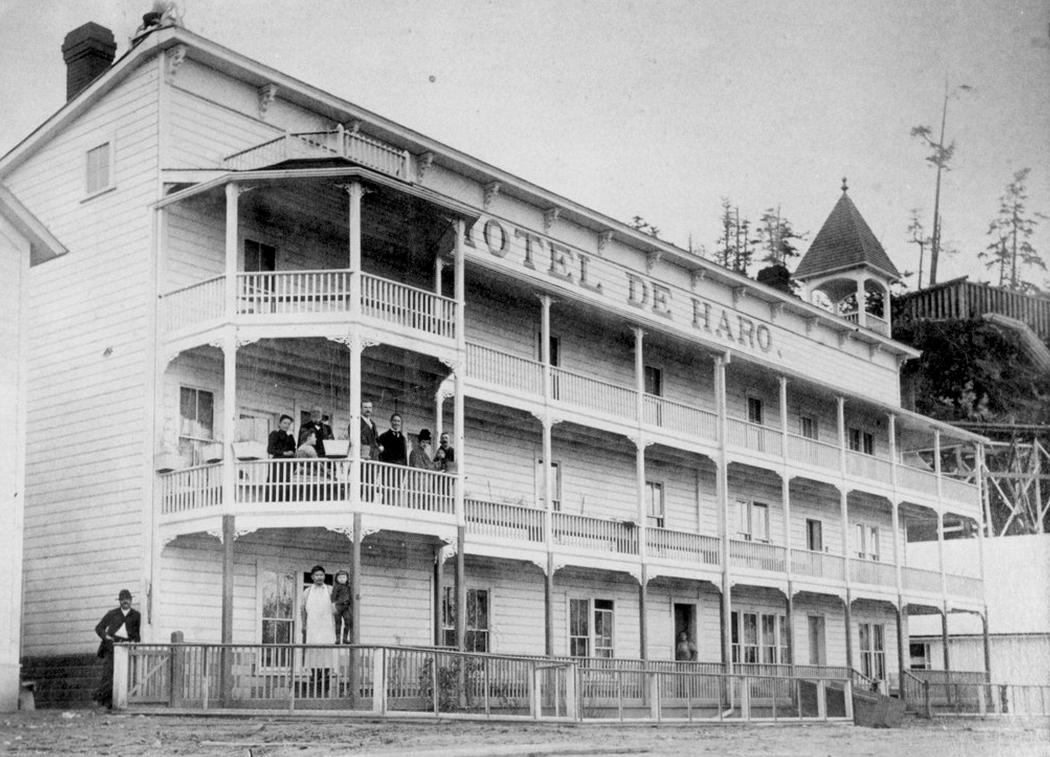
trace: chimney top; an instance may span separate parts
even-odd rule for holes
[[[116,50],[116,42],[111,30],[94,22],[88,22],[69,32],[66,36],[62,45],[63,58],[67,66],[67,101],[73,99],[85,89],[113,63]]]

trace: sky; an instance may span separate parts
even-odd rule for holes
[[[773,206],[811,241],[840,196],[842,179],[847,176],[850,196],[901,272],[918,270],[918,250],[907,231],[911,209],[918,208],[928,231],[932,225],[935,170],[924,160],[929,151],[908,134],[913,126],[928,125],[939,131],[946,81],[953,94],[948,102],[946,140],[957,144],[952,170],[944,175],[941,200],[944,244],[960,252],[940,261],[939,281],[967,274],[973,280],[992,279],[975,256],[991,241],[985,232],[1015,171],[1030,166],[1028,208],[1050,214],[1050,4],[1044,0],[805,0],[506,0],[265,0],[179,0],[184,25],[194,32],[620,221],[642,216],[669,243],[715,248],[723,197],[754,220]],[[63,104],[65,69],[60,50],[64,33],[90,20],[113,29],[122,55],[150,0],[0,0],[0,154],[5,153]],[[1050,265],[1050,219],[1038,226],[1032,243]],[[1037,272],[1029,280],[1050,288],[1050,274]]]

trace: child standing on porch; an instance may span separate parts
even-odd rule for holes
[[[349,572],[341,569],[335,575],[331,598],[333,606],[335,629],[335,643],[350,644],[352,640],[353,621],[352,616],[352,591],[349,581]]]

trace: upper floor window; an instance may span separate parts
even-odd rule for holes
[[[875,455],[875,440],[873,434],[862,430],[858,428],[850,428],[848,431],[848,445],[850,450],[869,455]]]
[[[820,552],[824,551],[822,532],[822,521],[814,519],[806,519],[806,528],[807,550]]]
[[[665,520],[664,491],[662,482],[650,481],[646,481],[647,525],[663,529]]]
[[[737,500],[738,518],[738,534],[743,540],[768,542],[770,533],[769,508],[767,504],[746,500]]]
[[[112,186],[112,151],[110,142],[106,142],[88,150],[86,154],[86,160],[85,191],[88,196],[96,194]]]
[[[550,362],[551,366],[556,367],[560,366],[560,341],[559,337],[551,335],[549,338]],[[537,360],[543,362],[543,341],[541,332],[537,332]]]
[[[276,247],[250,239],[244,239],[244,272],[274,272],[276,268]]]
[[[815,440],[818,439],[818,429],[817,420],[811,416],[799,416],[799,432],[802,437]]]
[[[658,397],[662,396],[662,370],[657,367],[646,365],[643,370],[644,388],[644,393]]]
[[[763,403],[760,398],[752,396],[747,396],[747,420],[753,424],[763,424]]]
[[[214,394],[209,391],[188,387],[180,387],[179,454],[188,457],[193,465],[203,462],[202,457],[203,447],[214,440]]]
[[[553,460],[550,465],[552,509],[558,512],[561,508],[561,466],[559,461]],[[544,484],[544,468],[542,458],[537,457],[536,461],[535,474],[535,483],[536,499],[540,509],[545,509]]]
[[[855,526],[857,556],[862,559],[868,559],[874,561],[880,561],[880,534],[878,526],[858,523]]]

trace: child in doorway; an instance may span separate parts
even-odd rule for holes
[[[352,631],[353,627],[352,612],[352,591],[349,582],[349,572],[341,569],[335,574],[331,597],[333,606],[335,629],[335,644],[352,644]]]

